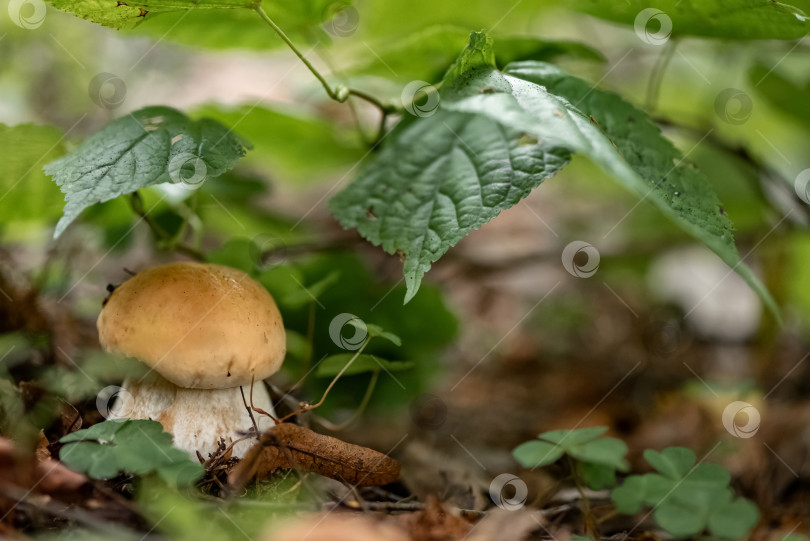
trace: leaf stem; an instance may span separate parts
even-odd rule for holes
[[[585,493],[584,486],[580,473],[578,462],[573,459],[570,455],[566,455],[567,460],[570,468],[572,477],[580,496],[580,505],[584,520],[585,533],[593,535],[595,539],[600,539],[597,525],[590,506],[590,502]]]
[[[258,14],[275,32],[285,43],[316,78],[320,83],[329,97],[334,100],[343,103],[351,96],[361,99],[373,105],[380,110],[383,117],[383,125],[386,116],[396,110],[394,106],[383,103],[381,100],[370,94],[360,90],[349,88],[341,84],[333,88],[326,79],[320,72],[306,57],[296,46],[286,34],[266,12],[259,3],[253,8]]]
[[[332,88],[321,73],[316,69],[296,46],[286,34],[269,16],[259,3],[254,9],[259,15],[276,33],[287,45],[309,70],[319,81],[331,99],[338,101],[346,101],[338,99],[337,93]]]
[[[319,407],[323,404],[330,391],[345,372],[361,354],[371,340],[371,336],[368,336],[360,347],[346,364],[333,379],[318,402],[314,404],[307,404],[305,405],[297,411],[291,413],[279,419],[276,423],[281,423],[292,417]]]
[[[360,404],[348,420],[338,424],[333,423],[324,418],[319,417],[315,420],[332,432],[342,431],[352,425],[362,414],[370,402],[372,396],[379,378],[380,370],[375,370],[372,375],[363,398]]]

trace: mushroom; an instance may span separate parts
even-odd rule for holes
[[[147,375],[137,380],[126,380],[111,413],[116,417],[157,420],[172,435],[175,447],[185,450],[195,459],[198,451],[204,458],[217,451],[219,439],[234,442],[253,428],[253,421],[242,399],[251,395],[255,407],[275,415],[270,397],[262,381],[279,370],[286,352],[285,333],[281,316],[273,299],[266,289],[242,271],[220,265],[186,262],[177,262],[144,269],[113,290],[97,320],[100,344],[107,351],[138,359],[149,367]],[[272,419],[265,415],[253,414],[260,432],[273,425]],[[241,457],[254,442],[246,440],[233,445],[233,456]]]

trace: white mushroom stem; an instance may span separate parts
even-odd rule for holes
[[[126,380],[111,413],[114,417],[121,418],[155,420],[162,424],[165,431],[172,434],[174,447],[188,452],[193,460],[197,460],[197,451],[205,459],[217,450],[217,443],[221,438],[228,444],[241,438],[254,427],[243,401],[239,387],[220,389],[192,389],[179,387],[153,371],[141,380]],[[258,380],[253,387],[253,405],[275,416],[271,400],[263,382]],[[240,457],[257,441],[252,437],[233,445],[233,456]],[[268,416],[252,412],[261,433],[275,424]],[[250,385],[244,387],[245,398],[250,406]]]

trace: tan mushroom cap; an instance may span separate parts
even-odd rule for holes
[[[274,300],[264,287],[240,270],[218,265],[188,262],[177,262],[144,269],[114,290],[99,316],[97,323],[100,343],[108,351],[139,359],[179,387],[208,389],[233,387],[250,384],[252,376],[258,381],[278,372],[286,352],[285,332],[282,319]]]

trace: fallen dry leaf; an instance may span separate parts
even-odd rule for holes
[[[394,482],[399,478],[400,466],[397,461],[383,454],[368,448],[350,444],[336,438],[316,433],[306,428],[290,423],[282,423],[267,430],[256,445],[249,450],[243,459],[232,471],[228,478],[230,487],[241,487],[254,477],[263,478],[280,469],[297,469],[321,475],[357,486],[380,486]]]

